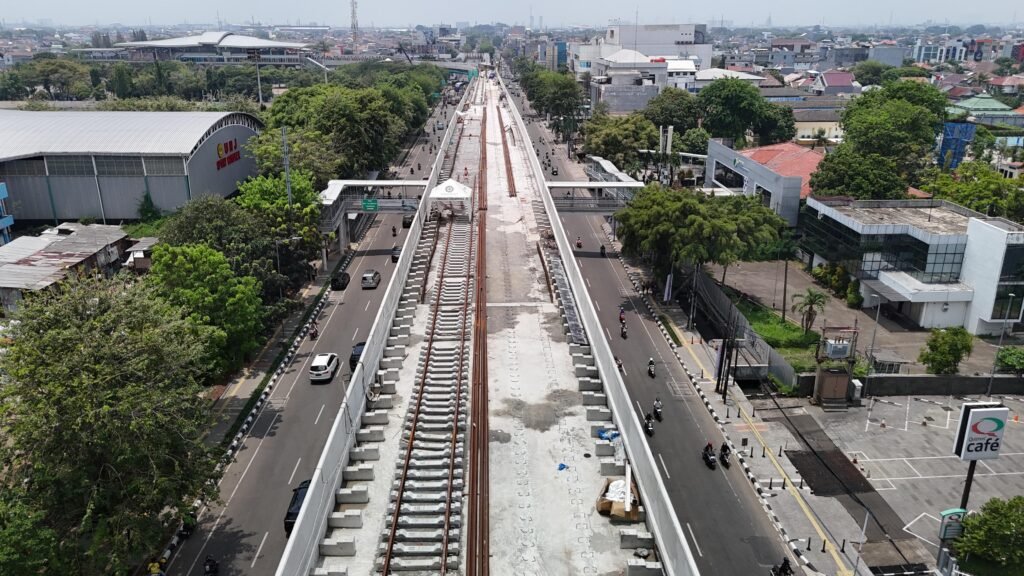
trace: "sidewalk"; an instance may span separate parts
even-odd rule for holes
[[[800,560],[806,574],[852,574],[851,569],[857,561],[856,543],[861,541],[860,528],[836,498],[815,496],[804,482],[787,455],[787,450],[800,449],[800,442],[779,420],[778,411],[758,412],[739,387],[731,386],[727,401],[714,392],[713,374],[715,351],[696,333],[685,330],[688,316],[677,304],[659,304],[656,295],[647,294],[644,300],[681,365],[693,383],[694,387],[733,450],[737,460],[758,495],[762,505],[781,537]],[[638,292],[643,284],[651,279],[651,274],[636,258],[621,256],[619,242],[611,239],[610,227],[605,223],[604,229],[626,272]],[[794,406],[782,405],[791,415],[805,408],[793,400]],[[667,330],[673,330],[683,345],[676,347]],[[863,561],[859,569],[867,570]]]

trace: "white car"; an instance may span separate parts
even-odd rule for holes
[[[311,381],[330,381],[333,377],[338,368],[339,363],[337,354],[332,353],[322,353],[316,355],[310,366],[309,374]]]

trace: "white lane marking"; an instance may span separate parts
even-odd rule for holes
[[[667,479],[671,479],[671,477],[666,465],[660,453],[658,453],[658,458],[661,463],[664,470],[665,475]]]
[[[689,532],[694,545],[700,557],[704,557],[698,543],[697,542],[695,536],[689,523],[685,523]]]
[[[645,413],[643,408],[639,401],[640,400],[635,400],[636,404],[638,408],[638,410],[640,414],[640,418],[642,421],[645,417]]]
[[[325,408],[325,404],[323,404],[320,409],[314,423],[315,426],[318,422]]]
[[[357,327],[353,334],[352,339],[353,343],[356,339],[359,331],[359,327]]]
[[[250,565],[250,568],[253,568],[256,562],[260,555],[263,546],[268,536],[269,532],[265,532],[265,533],[257,550]]]
[[[597,301],[596,300],[594,301],[593,302],[598,312],[600,312],[600,307]]]
[[[590,284],[589,278],[586,278],[585,280],[589,289],[591,286],[591,282]]]
[[[611,341],[611,338],[610,333],[607,328],[608,327],[603,328],[605,329],[606,335],[608,340]]]
[[[252,457],[239,478],[238,482],[225,502],[223,507],[213,525],[209,531],[198,553],[189,568],[187,573],[191,574],[200,560],[208,544],[239,488],[261,449],[266,436],[263,436],[258,442]],[[276,411],[267,430],[272,428],[281,413]]]
[[[288,480],[287,485],[291,485],[298,467],[301,462],[301,458],[299,458],[296,463],[290,476]]]
[[[372,302],[372,300],[368,300],[368,301],[365,307],[364,306],[364,311],[367,311],[369,306]]]

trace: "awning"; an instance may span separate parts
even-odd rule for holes
[[[878,294],[884,299],[889,302],[910,302],[909,298],[905,297],[895,290],[876,279],[865,279],[860,282],[872,291]]]

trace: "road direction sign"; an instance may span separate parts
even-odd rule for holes
[[[361,204],[362,210],[368,212],[374,212],[378,211],[378,199],[366,198],[368,199],[362,199]]]

